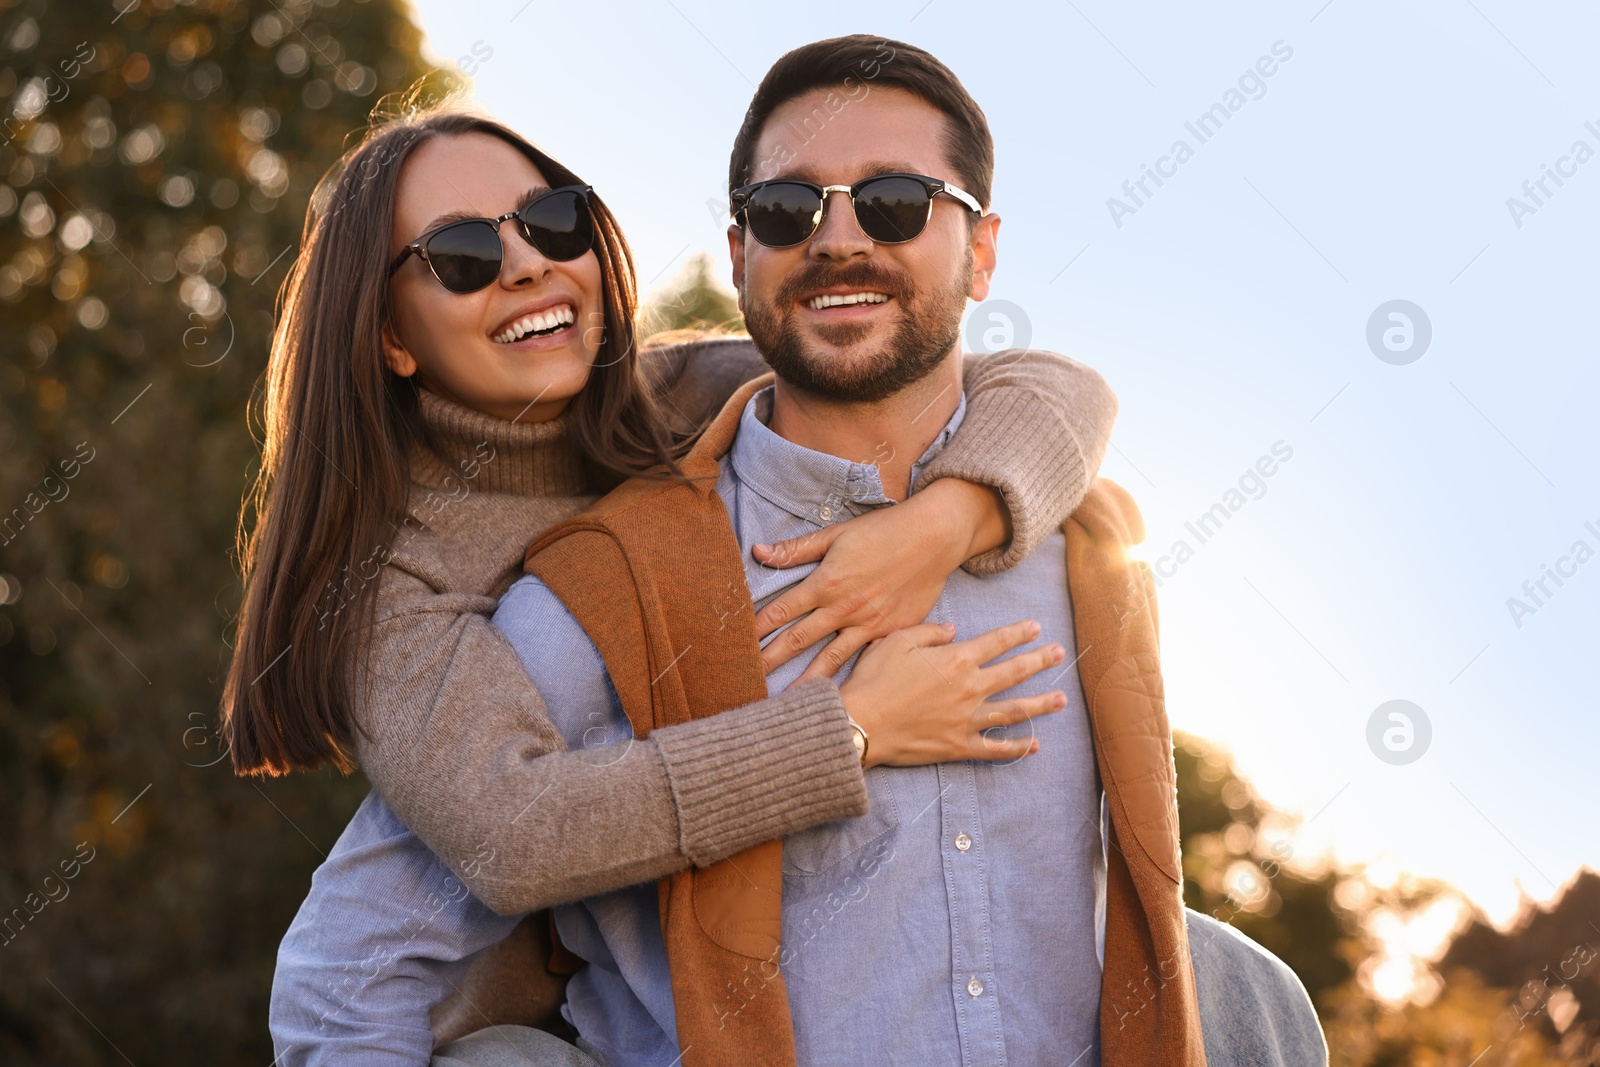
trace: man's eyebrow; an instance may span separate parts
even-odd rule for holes
[[[484,217],[465,210],[456,210],[439,215],[424,226],[422,232],[427,233],[441,226],[454,222],[480,218]],[[537,196],[550,191],[548,186],[536,185],[529,188],[516,203],[515,207],[519,209]]]
[[[861,166],[859,180],[873,176],[891,173],[920,173],[911,164],[901,161],[870,161]],[[783,170],[772,180],[796,180],[812,182],[814,184],[825,184],[819,178],[817,169],[808,163]]]

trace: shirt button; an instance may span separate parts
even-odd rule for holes
[[[981,996],[984,990],[983,983],[975,976],[970,978],[966,988],[970,995],[975,998]]]
[[[818,510],[819,518],[824,522],[830,522],[834,515],[833,509],[825,505]]]
[[[973,840],[965,833],[961,832],[955,837],[954,841],[955,847],[959,850],[964,852],[970,849]]]

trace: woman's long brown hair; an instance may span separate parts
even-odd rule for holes
[[[331,764],[349,772],[357,730],[348,688],[364,656],[377,583],[366,569],[404,520],[409,487],[408,448],[420,433],[415,386],[387,369],[379,336],[389,314],[387,269],[395,202],[402,164],[421,143],[437,137],[479,132],[505,140],[535,164],[551,187],[586,183],[501,123],[462,110],[435,108],[388,120],[371,128],[324,176],[309,208],[300,253],[284,285],[266,378],[262,466],[242,510],[238,548],[245,585],[233,656],[222,699],[222,719],[236,773],[273,775]],[[604,339],[587,384],[573,402],[574,432],[599,486],[664,466],[675,472],[674,449],[640,372],[635,345],[637,291],[631,252],[615,219],[597,195],[590,198],[603,285]],[[326,611],[327,590],[342,588],[339,610]]]

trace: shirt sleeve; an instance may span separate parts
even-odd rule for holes
[[[397,819],[376,793],[370,793],[312,880],[312,888],[280,945],[270,1001],[269,1024],[279,1067],[317,1067],[324,1064],[409,1067],[428,1062],[433,1045],[429,1011],[457,985],[471,956],[506,937],[519,920],[497,914],[471,896],[463,882]]]
[[[539,578],[531,575],[519,579],[504,595],[491,621],[506,637],[528,675],[545,700],[553,722],[569,749],[595,749],[634,739],[631,727],[597,648],[567,607]]]
[[[958,433],[921,473],[914,488],[918,490],[940,477],[954,477],[999,489],[1010,512],[1013,534],[1011,543],[968,560],[964,568],[975,575],[999,573],[1016,565],[1059,528],[1082,502],[1105,456],[1117,410],[1117,399],[1102,376],[1087,365],[1055,353],[1030,349],[967,357],[963,368],[968,410]]]
[[[490,622],[494,598],[441,591],[397,558],[384,568],[364,668],[354,668],[350,688],[362,724],[356,747],[363,769],[390,808],[480,900],[501,914],[518,914],[653,880],[691,865],[705,866],[750,847],[812,826],[865,813],[869,801],[837,688],[830,680],[814,680],[741,708],[653,732],[622,747],[570,748],[549,717],[548,706],[504,633]],[[568,664],[551,660],[550,685]],[[594,694],[580,679],[568,688]]]

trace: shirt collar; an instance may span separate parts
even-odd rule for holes
[[[774,391],[770,386],[754,395],[746,404],[728,460],[740,482],[766,500],[798,518],[821,525],[858,515],[875,507],[893,503],[884,492],[877,464],[892,457],[884,454],[859,462],[805,448],[778,435],[767,424],[771,416]],[[965,416],[966,402],[963,392],[953,415],[911,468],[911,484],[956,433]]]

